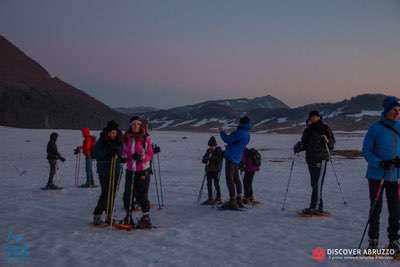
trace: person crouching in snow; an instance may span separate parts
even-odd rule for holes
[[[81,130],[84,138],[82,146],[78,148],[84,154],[85,158],[85,165],[86,175],[87,179],[85,184],[81,185],[81,187],[86,187],[84,188],[92,187],[96,187],[94,182],[92,164],[92,151],[94,147],[96,142],[94,136],[91,136],[89,128],[82,128]]]
[[[253,205],[260,204],[260,202],[256,201],[254,197],[253,188],[252,183],[256,172],[260,170],[261,160],[261,156],[257,150],[253,149],[248,149],[246,148],[243,154],[241,165],[241,171],[244,171],[243,185],[244,189],[244,193],[243,204],[249,204]]]
[[[124,135],[123,156],[125,162],[126,160],[126,174],[125,189],[123,197],[124,205],[126,212],[126,216],[124,220],[124,224],[134,224],[131,214],[134,207],[134,200],[135,198],[142,211],[142,216],[138,223],[138,228],[151,228],[152,224],[150,218],[150,203],[148,198],[148,194],[150,183],[151,165],[151,161],[153,157],[153,150],[152,141],[147,131],[147,126],[141,118],[135,116],[130,119],[129,128]]]
[[[101,187],[101,193],[94,212],[94,218],[93,225],[100,225],[103,223],[101,219],[103,212],[106,212],[106,217],[105,224],[111,224],[112,220],[112,215],[116,191],[119,177],[122,170],[121,165],[122,141],[122,133],[117,123],[113,120],[108,122],[107,127],[103,129],[99,139],[94,148],[93,155],[97,162],[97,170]],[[111,193],[110,182],[111,182],[111,187],[114,189]],[[114,183],[110,180],[113,179]],[[114,198],[110,197],[114,195]]]
[[[223,152],[221,148],[217,145],[217,141],[213,135],[208,142],[208,148],[205,154],[202,159],[202,163],[206,164],[205,170],[206,169],[207,184],[208,194],[208,199],[201,205],[206,205],[221,204],[221,192],[219,182],[220,173],[222,168],[223,160]],[[212,185],[213,181],[216,192],[216,197],[214,201],[213,197],[213,190]]]
[[[54,132],[50,134],[50,139],[47,145],[47,159],[49,163],[50,167],[50,169],[48,181],[46,187],[48,189],[59,189],[59,187],[54,184],[54,177],[57,171],[57,160],[61,160],[63,163],[65,160],[65,158],[61,156],[61,155],[58,151],[58,150],[56,142],[58,137],[58,133]]]

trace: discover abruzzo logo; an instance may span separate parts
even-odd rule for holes
[[[395,250],[391,249],[364,249],[342,248],[330,248],[314,247],[311,252],[311,258],[315,261],[319,262],[323,262],[327,260],[392,260],[395,254]]]

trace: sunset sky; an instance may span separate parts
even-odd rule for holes
[[[112,107],[149,106],[166,108],[211,99],[264,96],[270,94],[293,106],[323,101],[336,101],[363,93],[383,93],[400,95],[400,1],[395,0],[195,0],[87,1],[77,0],[59,1],[55,0],[0,0],[0,33],[49,70],[52,76],[57,76],[94,96]]]

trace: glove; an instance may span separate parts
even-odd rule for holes
[[[153,144],[153,153],[156,154],[160,153],[161,151],[160,147],[159,146],[155,144],[154,146]]]
[[[65,162],[65,158],[64,157],[60,157],[61,162]]]
[[[80,148],[78,147],[74,149],[74,155],[76,155],[80,153]]]
[[[380,167],[384,169],[385,170],[390,170],[392,166],[392,160],[382,160],[380,163]]]
[[[400,168],[400,157],[396,157],[396,158],[392,160],[392,164],[396,167],[394,168]]]
[[[143,161],[143,155],[136,153],[134,155],[133,153],[132,159],[136,161]]]
[[[296,154],[302,151],[302,144],[303,143],[300,142],[296,143],[296,144],[293,148],[293,152]]]

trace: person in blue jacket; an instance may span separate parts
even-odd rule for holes
[[[383,193],[385,190],[389,215],[389,219],[388,236],[390,241],[389,248],[395,250],[398,255],[400,250],[399,233],[399,211],[400,207],[399,202],[399,185],[398,185],[400,165],[400,101],[395,97],[389,96],[384,99],[383,105],[384,109],[380,120],[371,125],[364,139],[362,152],[364,157],[368,163],[368,167],[366,177],[368,179],[370,202],[370,221],[368,234],[369,236],[369,248],[378,248],[380,214],[382,209]],[[373,206],[377,197],[377,201],[373,209]],[[384,182],[381,186],[382,178]]]
[[[224,155],[226,161],[225,165],[226,181],[230,196],[230,200],[222,205],[221,208],[232,209],[237,209],[243,207],[242,198],[242,187],[239,175],[239,168],[243,153],[246,147],[250,140],[250,136],[249,131],[251,128],[250,120],[247,116],[243,116],[245,117],[240,118],[239,123],[237,130],[228,135],[221,127],[220,130],[220,136],[222,140],[226,143],[226,149]]]

